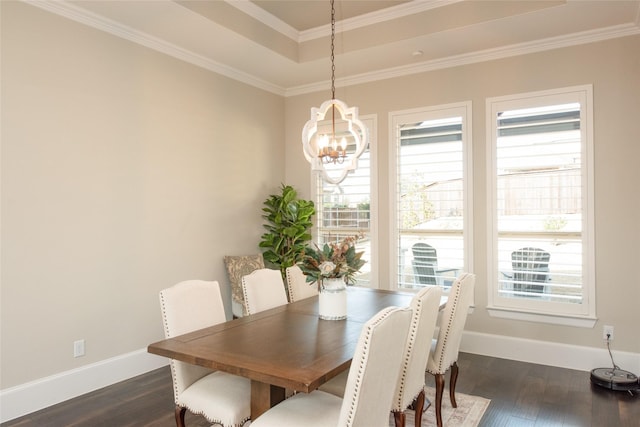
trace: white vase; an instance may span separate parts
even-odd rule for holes
[[[319,315],[320,319],[329,320],[342,320],[347,318],[347,295],[346,284],[343,278],[330,278],[328,279],[323,279],[320,287],[319,298]]]

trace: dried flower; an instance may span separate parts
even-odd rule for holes
[[[325,243],[322,248],[314,244],[315,248],[309,247],[305,248],[305,254],[302,262],[298,264],[307,277],[307,282],[318,282],[325,278],[344,278],[347,284],[351,284],[355,283],[355,275],[366,262],[362,258],[363,252],[356,252],[355,243],[364,236],[360,234],[353,236],[349,236],[338,242]]]
[[[334,263],[329,261],[326,261],[321,264],[320,263],[319,270],[321,275],[325,275],[326,276],[330,275],[332,271],[334,271],[336,267]]]

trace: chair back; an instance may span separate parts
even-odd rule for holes
[[[318,295],[318,289],[316,281],[312,283],[306,281],[306,276],[298,266],[294,265],[286,268],[286,276],[287,288],[289,296],[289,302],[292,302]]]
[[[160,292],[160,302],[163,321],[165,338],[170,338],[220,323],[226,321],[226,316],[218,282],[214,281],[190,280],[181,282]],[[174,397],[177,403],[180,394],[193,383],[211,372],[211,370],[198,366],[173,360],[170,361],[174,390]]]
[[[280,271],[266,268],[255,270],[249,274],[242,277],[242,286],[244,295],[245,311],[248,315],[253,314],[288,303],[287,297],[282,276]]]
[[[232,295],[232,312],[237,317],[241,317],[244,313],[244,297],[242,289],[242,277],[257,269],[265,268],[264,260],[262,254],[252,254],[254,255],[232,256],[224,256],[224,262],[230,283]]]
[[[339,418],[338,426],[345,427],[387,427],[394,389],[391,385],[396,382],[399,374],[412,312],[409,308],[388,307],[382,310],[368,321],[364,325],[360,335],[350,368]]]
[[[413,266],[415,283],[427,285],[436,285],[437,255],[437,250],[427,243],[419,242],[412,246],[413,260],[412,264]]]
[[[468,273],[462,273],[456,280],[452,286],[448,298],[447,303],[443,311],[436,346],[432,356],[430,356],[427,365],[427,371],[433,374],[444,374],[453,363],[457,361],[460,344],[469,309],[473,299],[475,279],[475,275]]]
[[[442,288],[438,286],[427,286],[419,291],[413,298],[410,305],[412,312],[412,318],[406,343],[404,356],[396,388],[392,411],[402,411],[411,405],[416,396],[425,388],[425,372],[433,335],[439,310]]]
[[[550,253],[539,248],[531,247],[526,247],[513,252],[511,256],[512,260],[514,290],[533,292],[540,293],[544,292],[544,285],[536,285],[531,283],[547,283],[549,276],[549,269]]]

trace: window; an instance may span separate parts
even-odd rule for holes
[[[374,162],[376,126],[375,116],[359,116],[361,120],[369,130],[369,145],[358,161],[358,168],[350,174],[339,184],[331,184],[322,179],[320,175],[315,174],[315,196],[317,228],[317,236],[316,240],[320,246],[327,242],[341,240],[345,237],[361,234],[365,237],[359,240],[356,245],[357,251],[364,251],[363,258],[366,262],[356,279],[356,284],[362,286],[369,286],[376,281],[374,276],[376,272],[374,259],[376,235],[372,223],[376,219],[373,214],[375,201],[371,194],[375,194],[372,163]]]
[[[392,210],[391,238],[393,243],[391,281],[399,288],[418,288],[427,285],[440,285],[448,289],[460,272],[471,270],[470,248],[471,196],[469,181],[471,170],[471,141],[469,127],[471,116],[471,102],[394,113],[390,113],[391,135],[390,171],[391,181],[390,195]]]
[[[576,318],[594,318],[595,312],[593,278],[594,253],[592,238],[593,192],[591,86],[564,89],[488,99],[488,159],[490,208],[489,252],[489,307],[492,315],[566,324],[580,325]],[[513,316],[514,312],[526,313],[530,316]],[[591,326],[593,322],[587,321],[582,326]]]

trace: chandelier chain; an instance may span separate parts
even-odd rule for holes
[[[331,10],[331,46],[331,100],[323,103],[319,109],[311,107],[311,119],[304,125],[302,139],[304,155],[311,164],[313,171],[322,172],[322,179],[334,185],[338,185],[352,172],[357,168],[357,160],[364,151],[368,143],[367,138],[367,130],[363,123],[358,119],[358,109],[354,107],[350,108],[343,102],[335,98],[336,83],[335,78],[335,51],[336,19],[335,0],[330,0]],[[340,117],[339,130],[336,126],[336,110]],[[331,120],[331,129],[326,129],[329,120]],[[329,107],[332,111],[329,117]],[[336,136],[337,130],[341,132]],[[349,154],[346,153],[349,147]]]
[[[335,32],[335,15],[334,0],[331,0],[331,68],[332,72],[331,79],[331,83],[332,99],[335,99],[335,56],[334,52]]]

